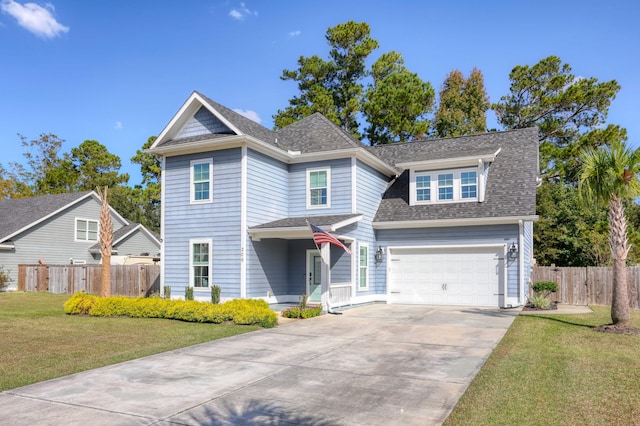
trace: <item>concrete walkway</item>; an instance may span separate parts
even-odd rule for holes
[[[291,321],[274,329],[258,331],[85,372],[0,393],[0,410],[3,425],[128,425],[143,424],[166,425],[247,425],[259,424],[350,425],[429,425],[442,423],[520,311],[513,310],[395,305],[370,305],[345,311],[342,315],[325,315],[314,319]]]

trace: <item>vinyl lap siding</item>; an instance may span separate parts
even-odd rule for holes
[[[351,160],[347,157],[346,159],[312,162],[300,164],[289,165],[289,216],[322,215],[340,214],[351,213]],[[306,209],[306,170],[312,168],[323,168],[330,167],[331,171],[330,204],[331,208]]]
[[[240,297],[240,210],[241,180],[240,163],[241,153],[240,148],[166,158],[165,185],[165,284],[172,287],[172,295],[182,297],[189,280],[189,240],[199,238],[211,238],[213,252],[212,283],[221,287],[223,297]],[[212,203],[190,205],[190,160],[212,159],[213,163]],[[208,298],[208,289],[204,294]]]
[[[159,253],[160,247],[149,237],[143,232],[139,230],[128,236],[117,245],[118,255],[139,255],[143,253],[147,253],[150,255],[155,255]]]
[[[252,150],[248,150],[247,157],[247,223],[248,227],[287,217],[288,211],[288,166],[283,163]],[[260,241],[251,241],[250,236],[246,235],[247,243],[247,297],[266,297],[268,292],[274,295],[287,295],[287,241],[277,239],[267,239]]]
[[[197,112],[184,126],[176,135],[176,139],[207,134],[217,134],[221,133],[224,134],[228,133],[231,134],[231,131],[216,117],[209,111],[205,107],[201,107]]]
[[[528,295],[529,288],[529,283],[531,275],[533,262],[533,221],[525,221],[524,224],[523,234],[524,246],[524,286],[524,294]]]

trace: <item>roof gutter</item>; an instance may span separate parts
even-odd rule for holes
[[[521,221],[537,221],[540,217],[534,214],[529,216],[494,217],[474,218],[452,219],[422,220],[408,221],[379,221],[372,224],[374,229],[392,229],[415,228],[441,227],[456,226],[492,225],[509,224],[517,224]]]

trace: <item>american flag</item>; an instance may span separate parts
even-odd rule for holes
[[[327,243],[335,245],[344,249],[347,254],[351,255],[351,251],[335,237],[314,224],[308,223],[312,231],[314,240],[317,245],[321,245],[323,243]]]

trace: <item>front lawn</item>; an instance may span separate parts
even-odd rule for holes
[[[519,316],[487,361],[447,420],[444,425],[629,425],[640,424],[640,336],[620,335],[596,332],[593,328],[610,322],[610,311],[607,307],[593,306],[594,314]],[[640,312],[632,312],[632,324],[640,328]]]
[[[124,361],[259,329],[259,326],[243,326],[228,324],[208,324],[159,319],[83,317],[63,314],[63,304],[71,296],[45,293],[0,293],[0,391]]]

